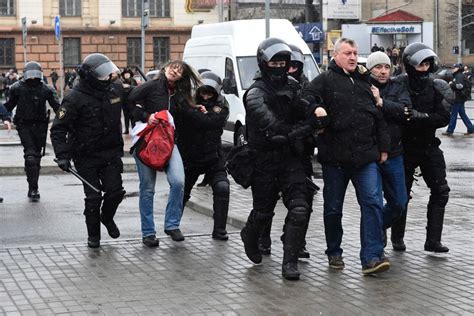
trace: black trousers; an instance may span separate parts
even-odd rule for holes
[[[43,121],[17,121],[17,130],[24,150],[25,170],[29,187],[29,190],[38,190],[38,182],[43,148],[46,142],[48,123]]]
[[[404,159],[404,163],[407,193],[409,197],[414,180],[415,168],[420,167],[422,177],[427,185],[430,189],[430,196],[427,211],[427,239],[434,241],[440,241],[444,218],[445,207],[448,201],[450,189],[446,179],[446,166],[444,156],[442,150],[438,146],[416,149],[409,148],[405,148]],[[403,239],[405,231],[406,220],[407,212],[405,212],[401,218],[392,225],[392,231],[391,240]]]
[[[283,242],[284,246],[284,257],[283,262],[285,263],[297,260],[299,252],[303,246],[305,233],[308,225],[310,210],[310,206],[308,203],[308,187],[306,181],[307,172],[303,160],[299,157],[287,152],[271,152],[269,153],[257,153],[255,164],[254,176],[251,185],[253,200],[253,207],[246,224],[246,229],[250,231],[250,235],[258,239],[261,238],[263,232],[267,230],[271,222],[276,204],[280,197],[280,192],[284,204],[288,210],[285,222]]]
[[[89,237],[100,237],[100,222],[107,223],[113,220],[117,209],[124,196],[125,192],[122,185],[122,179],[121,175],[123,171],[123,165],[121,157],[108,160],[102,160],[97,158],[91,159],[75,159],[74,164],[78,172],[81,176],[95,187],[102,192],[97,192],[84,183],[83,185],[85,196],[85,206],[84,211]]]
[[[185,178],[184,195],[183,208],[191,196],[192,189],[198,178],[202,174],[206,174],[213,192],[213,204],[214,232],[226,233],[226,226],[229,204],[229,198],[230,192],[229,185],[229,181],[227,177],[227,173],[225,169],[223,157],[219,157],[219,159],[213,163],[202,165],[200,166],[195,164],[191,166],[185,159],[184,163],[185,167]]]

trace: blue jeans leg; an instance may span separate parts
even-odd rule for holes
[[[361,264],[364,265],[375,259],[379,260],[383,253],[383,226],[382,211],[383,205],[381,177],[378,168],[377,164],[374,162],[354,170],[351,180],[355,188],[357,197],[361,210],[361,218],[360,231],[361,247],[360,254]]]
[[[350,172],[344,168],[323,164],[322,167],[324,186],[323,190],[324,204],[324,224],[327,247],[325,253],[329,256],[337,256],[342,255],[343,251],[340,246],[342,241],[343,231],[342,225],[343,207],[344,199],[350,175]]]
[[[456,126],[458,114],[462,103],[455,102],[457,103],[453,103],[453,105],[451,111],[451,115],[449,124],[446,131],[447,133],[451,133],[451,135],[454,131]]]
[[[170,188],[170,192],[165,213],[165,221],[164,226],[166,230],[170,230],[179,228],[183,209],[184,185],[185,179],[183,162],[177,146],[175,145],[170,159],[165,171]]]
[[[474,127],[472,123],[467,115],[465,111],[465,104],[463,101],[459,109],[459,114],[461,118],[467,129],[467,132],[474,132]]]
[[[155,191],[156,175],[156,171],[150,168],[137,159],[135,155],[134,156],[137,167],[140,182],[139,187],[139,206],[141,222],[142,237],[144,237],[156,234],[154,221],[153,206],[154,195]]]
[[[406,212],[407,200],[407,196],[405,180],[404,164],[402,155],[397,156],[389,159],[384,163],[379,166],[382,179],[383,193],[386,203],[383,209],[383,225],[384,229],[391,227],[392,223],[402,216]]]

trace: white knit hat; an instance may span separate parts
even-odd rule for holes
[[[369,70],[380,64],[387,64],[391,66],[391,62],[390,59],[386,53],[379,51],[370,54],[367,59],[366,65]]]

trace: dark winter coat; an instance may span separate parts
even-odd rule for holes
[[[177,140],[177,144],[185,166],[187,168],[206,168],[216,163],[222,156],[221,136],[229,114],[228,106],[221,95],[217,100],[206,105],[207,113],[202,113],[198,108],[194,108],[190,106],[183,107],[182,111],[180,111],[180,118],[176,127],[180,132]]]
[[[402,139],[403,124],[407,121],[404,112],[405,107],[411,108],[411,101],[408,89],[402,80],[395,78],[390,79],[387,83],[382,85],[376,80],[371,78],[371,82],[379,89],[383,102],[382,110],[385,119],[388,125],[390,135],[391,143],[389,155],[389,159],[395,157],[403,153],[403,149],[401,141]]]
[[[470,98],[463,94],[463,90],[468,86],[470,87],[471,86],[469,82],[466,82],[469,80],[464,74],[462,70],[458,70],[457,72],[453,74],[453,79],[450,84],[451,87],[454,92],[455,96],[455,102],[459,103],[463,103]]]
[[[380,157],[380,152],[390,152],[390,138],[387,125],[383,117],[382,111],[375,105],[375,100],[370,88],[368,73],[361,74],[358,69],[349,75],[332,60],[329,65],[328,70],[315,78],[305,89],[303,93],[304,98],[320,96],[323,101],[323,106],[328,114],[328,123],[323,132],[319,135],[318,146],[318,159],[320,163],[348,167],[359,167],[372,162],[377,162]]]
[[[113,83],[109,91],[100,91],[93,89],[82,81],[81,80],[63,100],[55,118],[51,130],[51,138],[57,159],[68,159],[72,158],[77,161],[83,159],[93,159],[108,160],[123,156],[123,144],[121,122],[121,106],[125,98],[121,83]]]

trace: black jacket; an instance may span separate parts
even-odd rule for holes
[[[464,74],[462,70],[458,70],[457,72],[453,74],[453,79],[450,83],[450,85],[455,95],[455,102],[464,102],[469,99],[469,98],[464,95],[462,91],[466,88],[465,85],[472,86],[466,81],[470,80]]]
[[[311,108],[305,114],[302,108],[297,106],[296,91],[288,84],[279,89],[275,87],[257,72],[253,83],[244,96],[244,102],[246,110],[246,121],[248,141],[250,147],[261,151],[287,150],[293,145],[289,142],[285,145],[280,142],[274,142],[275,136],[280,136],[287,137],[293,131],[303,125],[313,126],[317,123],[314,115],[311,115]]]
[[[425,118],[419,119],[410,119],[406,124],[403,134],[402,141],[405,151],[409,150],[412,151],[423,150],[428,147],[438,146],[441,142],[435,135],[436,129],[446,126],[450,120],[451,103],[454,99],[453,92],[447,83],[440,79],[429,78],[423,89],[418,92],[410,89],[408,75],[400,75],[400,80],[404,81],[409,89],[413,109],[421,113],[427,114]]]
[[[382,85],[376,80],[371,78],[371,82],[377,87],[379,88],[383,103],[382,110],[385,119],[388,125],[391,141],[389,156],[390,159],[403,153],[403,149],[401,141],[402,139],[403,124],[406,122],[406,118],[404,114],[404,107],[410,108],[412,107],[409,92],[404,81],[396,78],[390,79],[387,83]]]
[[[150,114],[164,110],[169,110],[175,119],[176,114],[177,115],[179,103],[184,101],[182,100],[178,100],[177,96],[169,89],[167,80],[164,74],[162,74],[157,78],[146,82],[139,86],[133,88],[128,95],[128,101],[134,104],[138,104],[141,106],[133,106],[131,113],[134,121],[138,121],[147,122],[147,119]]]
[[[328,114],[328,123],[323,133],[319,134],[318,147],[318,160],[323,164],[339,165],[346,167],[359,167],[371,162],[379,161],[380,152],[390,152],[390,138],[387,125],[383,117],[382,111],[376,107],[374,98],[370,88],[368,73],[361,74],[358,69],[349,75],[332,60],[329,65],[328,70],[315,78],[303,91],[304,98],[320,96],[323,101],[323,106]]]
[[[25,81],[21,80],[13,84],[10,88],[8,101],[4,104],[8,112],[11,112],[16,106],[15,123],[17,124],[24,121],[40,121],[42,122],[47,121],[46,106],[46,100],[56,113],[60,105],[56,92],[53,88],[41,82],[37,85],[33,86],[26,83]]]
[[[228,106],[222,96],[219,96],[217,100],[205,106],[208,113],[202,113],[199,109],[189,106],[183,107],[176,128],[180,131],[177,143],[184,164],[186,168],[204,168],[214,164],[222,157],[221,146],[221,136],[229,114]]]
[[[121,106],[125,98],[121,84],[117,83],[112,84],[109,91],[100,91],[93,89],[83,82],[79,80],[79,84],[72,89],[71,93],[64,98],[58,111],[51,128],[51,138],[57,159],[68,159],[72,158],[76,160],[93,158],[107,160],[123,156],[123,141],[121,131]]]

